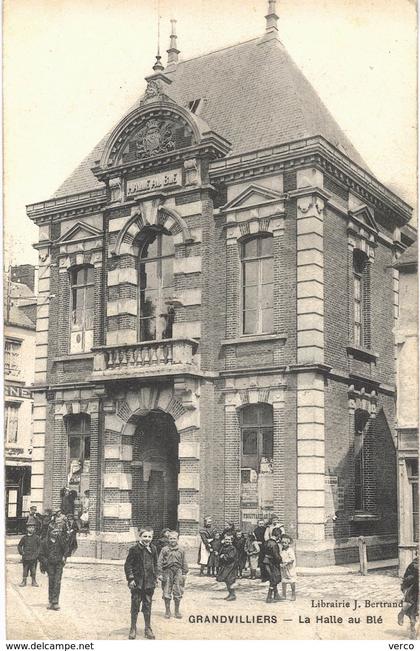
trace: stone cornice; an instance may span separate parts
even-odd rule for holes
[[[269,149],[254,151],[212,162],[209,170],[211,181],[215,183],[241,181],[251,178],[253,179],[280,171],[285,171],[310,166],[314,166],[334,177],[343,185],[359,196],[364,200],[368,201],[385,215],[402,224],[407,223],[411,217],[412,208],[394,194],[367,172],[353,162],[329,143],[321,136],[303,140],[273,147]]]
[[[38,225],[45,223],[49,223],[52,217],[58,213],[63,217],[71,217],[85,214],[89,214],[100,210],[106,202],[106,188],[102,188],[92,191],[70,195],[65,197],[55,198],[42,202],[26,205],[27,216]]]
[[[198,144],[189,147],[141,160],[134,161],[105,169],[100,168],[99,166],[92,168],[92,171],[100,181],[106,181],[113,178],[122,176],[147,174],[154,172],[164,171],[179,163],[192,158],[201,158],[206,156],[212,158],[219,158],[227,154],[229,147],[215,134],[209,133],[205,140]]]

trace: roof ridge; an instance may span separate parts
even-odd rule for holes
[[[181,58],[178,62],[177,67],[182,64],[187,62],[207,56],[243,45],[245,45],[254,41],[258,41],[262,38],[260,36],[252,38],[245,41],[241,41],[228,46],[226,46],[195,56],[190,57],[186,59]],[[167,71],[165,67],[165,74],[175,73],[177,69]]]

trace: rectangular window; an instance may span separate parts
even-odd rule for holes
[[[410,486],[412,502],[412,520],[413,542],[419,542],[419,506],[418,483],[418,459],[411,459],[406,461],[407,467],[407,475]]]
[[[90,351],[93,345],[94,309],[94,268],[89,266],[85,266],[75,270],[71,274],[71,339],[70,352],[73,353]]]
[[[354,275],[354,343],[357,345],[362,345],[362,304],[361,306],[362,298],[362,286],[361,277],[357,275]]]
[[[5,421],[6,439],[7,443],[18,443],[18,419],[20,403],[6,403],[5,412]]]
[[[242,246],[242,328],[243,334],[271,333],[273,329],[273,314],[274,292],[272,237],[258,237],[247,241]]]
[[[9,377],[18,378],[21,372],[20,364],[21,342],[15,340],[5,339],[4,360],[4,366],[5,374],[11,376]]]

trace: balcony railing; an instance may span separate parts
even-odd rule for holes
[[[95,349],[93,376],[99,378],[131,377],[183,373],[198,367],[197,353],[198,342],[193,339],[170,339],[144,342],[128,345],[106,346]]]

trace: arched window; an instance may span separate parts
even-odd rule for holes
[[[367,337],[368,306],[367,301],[367,257],[365,253],[357,249],[353,250],[353,298],[354,304],[353,308],[354,320],[354,343],[360,346],[364,346],[368,344]]]
[[[355,413],[355,420],[354,425],[355,429],[354,446],[354,493],[355,497],[354,504],[355,511],[366,511],[367,506],[366,501],[366,456],[367,432],[369,424],[370,414],[366,411],[358,408]]]
[[[272,236],[258,237],[245,241],[242,245],[241,257],[242,261],[242,334],[272,333],[273,329],[273,243]]]
[[[167,303],[173,292],[173,269],[174,247],[172,236],[165,229],[149,228],[146,234],[146,239],[140,251],[139,266],[139,331],[138,335],[140,341],[146,341],[172,338],[173,308]]]
[[[68,461],[67,465],[68,481],[69,488],[76,491],[78,495],[83,496],[86,490],[89,490],[90,450],[90,417],[86,414],[83,413],[70,415],[65,417],[65,423],[68,439]]]
[[[240,412],[241,444],[241,509],[243,522],[255,521],[261,517],[266,517],[273,508],[273,412],[271,404],[257,403],[243,408]]]
[[[71,319],[70,352],[73,353],[90,351],[93,345],[94,298],[94,268],[89,265],[84,265],[76,268],[70,271],[71,295]]]

